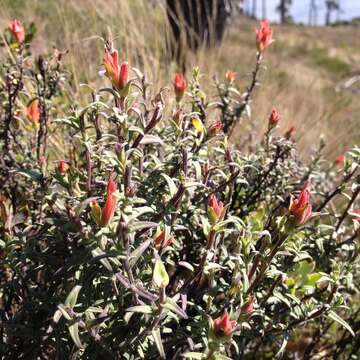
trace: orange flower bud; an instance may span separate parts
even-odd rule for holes
[[[209,199],[208,206],[208,213],[210,220],[213,224],[217,222],[223,215],[224,207],[222,202],[220,201],[218,202],[214,194],[211,194]]]
[[[9,22],[9,29],[12,34],[16,39],[18,43],[23,43],[25,39],[25,31],[23,26],[19,20],[15,19]]]
[[[39,103],[37,99],[34,100],[27,106],[25,110],[27,119],[33,123],[33,124],[38,125],[40,120],[40,108]]]
[[[171,244],[174,241],[174,237],[171,235],[170,234],[166,234],[165,230],[162,230],[159,235],[156,236],[154,240],[154,245],[155,247],[158,251],[165,248]],[[166,239],[165,236],[165,235],[167,235]]]
[[[220,120],[217,120],[209,126],[208,130],[208,134],[211,136],[215,136],[221,133],[224,127],[224,126]]]
[[[226,79],[231,83],[235,80],[236,74],[236,73],[230,70],[227,70],[225,74]]]
[[[183,75],[178,73],[175,75],[174,88],[174,89],[176,97],[176,101],[179,102],[180,102],[184,95],[185,91],[187,88],[187,84],[185,79]]]
[[[129,66],[128,62],[123,62],[120,67],[120,70],[118,86],[120,90],[126,87],[128,83],[129,71]]]
[[[114,215],[117,203],[117,199],[116,198],[113,194],[117,189],[117,187],[115,182],[111,177],[108,182],[107,189],[106,200],[104,208],[102,209],[101,220],[101,224],[102,226],[106,226],[110,221]]]
[[[91,211],[90,213],[92,218],[97,225],[100,225],[101,221],[102,210],[101,209],[97,202],[98,201],[93,201],[90,203],[90,207]]]
[[[129,66],[128,62],[124,62],[119,66],[118,59],[118,52],[119,51],[115,50],[110,51],[106,51],[103,60],[103,64],[105,68],[105,72],[106,76],[110,79],[114,87],[119,90],[123,90],[128,84],[129,70]]]
[[[335,160],[335,164],[339,166],[343,166],[344,165],[346,160],[345,155],[341,154],[337,156]]]
[[[312,213],[312,207],[310,203],[310,183],[306,182],[302,190],[299,195],[295,200],[291,200],[289,211],[292,216],[294,216],[297,225],[301,225],[303,224],[311,217]]]
[[[260,28],[256,30],[256,36],[257,48],[259,52],[263,52],[273,41],[272,37],[273,33],[268,20],[262,20],[260,24]]]
[[[280,120],[280,116],[277,110],[278,109],[273,108],[273,109],[270,115],[269,120],[269,129],[276,127]]]
[[[296,130],[294,126],[291,126],[286,132],[284,135],[284,136],[286,139],[290,139],[294,134]]]
[[[222,340],[226,340],[230,339],[236,327],[237,323],[235,320],[230,320],[230,318],[226,310],[223,315],[223,316],[218,318],[213,321],[213,329],[215,337]]]
[[[64,160],[60,160],[58,164],[58,170],[61,174],[65,174],[67,172],[69,168],[69,164]]]

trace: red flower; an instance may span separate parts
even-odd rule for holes
[[[174,89],[176,97],[176,101],[179,102],[183,98],[185,91],[187,88],[187,84],[185,79],[183,75],[178,73],[175,75],[174,88]]]
[[[236,73],[230,70],[227,70],[225,76],[226,78],[230,83],[234,81],[236,76]]]
[[[208,134],[211,136],[215,136],[222,132],[224,126],[220,120],[217,120],[209,126],[208,130]]]
[[[40,120],[40,108],[39,103],[37,99],[35,99],[28,105],[25,111],[26,113],[26,115],[29,121],[33,122],[34,124],[38,124]]]
[[[256,36],[257,48],[259,52],[263,52],[273,41],[272,37],[273,33],[268,20],[262,20],[260,24],[260,28],[256,30]]]
[[[278,109],[273,108],[273,109],[270,115],[269,120],[269,128],[274,128],[278,123],[280,119],[280,116],[277,110]]]
[[[119,88],[121,89],[125,88],[128,82],[129,72],[129,66],[128,62],[123,62],[120,67],[119,82]]]
[[[101,224],[102,226],[106,226],[110,221],[114,215],[116,207],[117,201],[116,197],[112,194],[117,190],[117,187],[115,182],[111,177],[107,185],[107,189],[106,200],[104,208],[102,209],[101,220]]]
[[[241,313],[243,313],[248,314],[253,312],[254,308],[255,300],[256,300],[254,295],[250,295],[248,299],[245,304],[241,307]]]
[[[346,160],[345,155],[341,154],[337,156],[335,160],[335,164],[339,166],[343,166],[344,165]]]
[[[58,164],[58,170],[61,174],[65,174],[68,171],[69,167],[68,163],[64,160],[60,160]]]
[[[212,223],[214,223],[216,222],[222,217],[224,209],[223,203],[220,201],[218,202],[214,194],[211,194],[209,199],[208,206],[208,214]]]
[[[237,323],[235,320],[231,321],[229,316],[226,310],[225,311],[223,315],[223,316],[218,318],[214,320],[214,332],[217,337],[224,338],[229,338],[232,336],[233,332],[236,327]]]
[[[25,39],[25,32],[23,27],[20,21],[16,19],[13,20],[9,22],[9,29],[13,35],[16,39],[18,43],[23,43]]]
[[[128,82],[129,68],[128,62],[124,62],[119,66],[118,59],[118,52],[119,51],[115,50],[110,51],[106,51],[103,60],[103,64],[105,68],[105,73],[107,77],[111,80],[113,85],[119,90],[123,89],[127,86]]]
[[[291,126],[286,132],[284,135],[284,136],[286,139],[290,139],[294,134],[296,130],[294,126]]]
[[[310,183],[306,182],[301,192],[298,197],[294,200],[291,200],[289,211],[292,216],[294,216],[295,220],[298,225],[301,225],[305,223],[310,217],[312,213],[312,207],[310,203]]]

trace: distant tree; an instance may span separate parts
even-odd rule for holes
[[[276,9],[280,14],[280,19],[281,23],[285,23],[292,22],[292,17],[290,14],[290,9],[292,4],[292,0],[280,0],[280,4],[278,5]]]
[[[325,21],[326,25],[330,25],[331,15],[334,10],[338,10],[340,9],[339,0],[326,0],[326,8],[327,8]]]
[[[310,4],[309,13],[309,26],[318,24],[317,23],[317,13],[318,9],[317,5],[316,0],[311,0]]]

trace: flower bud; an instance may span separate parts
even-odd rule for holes
[[[174,240],[174,238],[169,232],[164,229],[159,232],[158,231],[154,240],[154,244],[155,248],[159,251],[165,248],[171,244]]]
[[[344,166],[346,159],[344,154],[341,154],[337,156],[335,160],[335,164],[339,166]]]
[[[127,85],[128,84],[129,70],[129,66],[128,62],[123,62],[120,67],[120,71],[119,78],[118,86],[120,90],[124,89]]]
[[[69,164],[64,160],[60,160],[58,164],[57,170],[58,168],[59,173],[64,174],[68,171],[69,167]]]
[[[312,213],[312,207],[310,203],[310,183],[306,182],[302,190],[299,195],[295,200],[291,199],[289,210],[289,212],[294,218],[297,225],[302,225],[311,217]]]
[[[40,120],[40,108],[39,103],[37,99],[33,100],[32,100],[25,110],[27,119],[33,123],[34,125],[38,125]]]
[[[9,29],[12,34],[15,38],[19,44],[23,43],[25,39],[25,31],[23,26],[19,20],[15,19],[9,22]]]
[[[237,323],[235,320],[230,320],[230,318],[226,309],[223,315],[223,316],[218,318],[213,321],[212,328],[212,332],[215,339],[215,340],[222,341],[226,342],[226,341],[230,340],[236,327]]]
[[[269,129],[274,129],[272,128],[276,127],[279,122],[280,118],[280,116],[277,110],[274,108],[271,113],[269,119],[269,123],[268,125]]]
[[[214,194],[211,194],[209,199],[208,206],[208,215],[211,223],[214,224],[223,216],[224,208],[223,203],[220,201],[218,202]]]
[[[101,207],[98,205],[97,201],[94,201],[90,203],[90,207],[91,211],[90,210],[91,217],[96,224],[100,226],[102,213]]]
[[[231,83],[235,80],[236,74],[236,73],[230,70],[227,70],[225,76],[229,83]]]
[[[268,20],[262,20],[260,24],[260,28],[256,30],[256,38],[257,48],[259,52],[263,52],[273,41],[272,37],[273,33]]]
[[[286,132],[284,135],[285,138],[289,140],[294,134],[296,130],[294,126],[291,126]]]
[[[181,101],[184,95],[187,85],[186,81],[182,74],[177,73],[175,76],[174,87],[174,89],[176,97],[176,101],[179,102]]]
[[[169,283],[169,277],[166,271],[166,269],[163,263],[160,259],[156,260],[156,261],[153,273],[153,281],[155,285],[159,288],[165,288]]]
[[[101,221],[101,225],[104,226],[108,225],[114,215],[117,203],[117,200],[113,193],[116,192],[117,188],[115,181],[111,178],[108,182],[107,189],[106,200],[103,210],[102,208]]]
[[[222,131],[224,127],[224,126],[220,120],[218,120],[216,121],[210,125],[207,132],[209,136],[213,137],[214,136],[218,135],[223,132]]]

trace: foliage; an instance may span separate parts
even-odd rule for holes
[[[356,208],[359,185],[360,150],[356,148],[346,154],[345,162],[337,165],[327,163],[322,156],[323,143],[315,153],[309,165],[299,159],[291,130],[283,136],[277,136],[278,113],[273,111],[261,142],[246,152],[247,143],[236,148],[227,138],[235,122],[241,126],[247,120],[252,106],[251,101],[266,54],[261,46],[249,87],[245,91],[237,88],[232,75],[216,82],[217,96],[210,99],[202,89],[202,74],[196,67],[188,84],[183,83],[173,91],[166,87],[152,91],[147,77],[138,69],[132,68],[129,78],[123,62],[121,75],[116,63],[106,64],[107,87],[91,91],[89,102],[83,107],[74,102],[69,108],[62,103],[71,75],[62,68],[60,52],[34,59],[29,46],[9,39],[6,45],[10,57],[2,64],[0,93],[1,189],[0,211],[2,352],[8,358],[72,358],[95,359],[104,357],[129,359],[186,358],[192,359],[317,358],[321,356],[349,358],[359,350],[360,325],[358,296],[359,276],[358,214]],[[104,45],[107,53],[115,54],[110,40]]]

